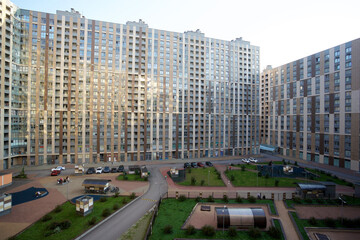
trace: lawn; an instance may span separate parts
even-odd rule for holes
[[[125,175],[120,175],[115,179],[122,181],[147,181],[147,178],[141,178],[141,176],[137,174],[127,174]]]
[[[151,237],[149,238],[152,240],[156,240],[160,239],[164,240],[168,240],[176,238],[206,239],[245,239],[243,240],[251,239],[247,231],[238,231],[237,236],[233,237],[229,237],[227,231],[216,231],[215,235],[210,237],[204,235],[200,230],[196,230],[194,235],[186,235],[185,230],[180,229],[191,212],[196,203],[195,199],[188,199],[182,202],[178,200],[174,199],[166,199],[162,201],[159,210],[158,215],[155,220]],[[163,230],[165,226],[170,224],[173,228],[172,233],[166,235]],[[273,239],[265,232],[261,232],[259,239],[263,239],[268,240]],[[219,199],[215,202],[221,202]],[[232,199],[230,202],[234,202]]]
[[[278,219],[273,219],[275,227],[279,229],[281,232],[281,229],[280,220]],[[284,240],[285,239],[283,235],[281,235],[281,240]]]
[[[275,181],[278,180],[278,187],[295,187],[297,186],[293,183],[297,183],[306,182],[306,180],[302,180],[291,178],[279,178],[281,177],[274,178],[270,178],[272,177],[266,178],[265,176],[259,177],[257,177],[257,172],[236,170],[232,170],[230,171],[226,171],[225,173],[228,179],[231,180],[232,185],[236,186],[237,187],[253,187],[257,186],[262,187],[274,187],[275,185]],[[233,175],[233,179],[232,181],[232,177]]]
[[[64,203],[61,207],[62,210],[56,214],[55,210],[47,214],[52,218],[46,222],[41,219],[13,239],[35,240],[40,239],[54,240],[63,239],[61,240],[73,239],[88,229],[93,226],[88,223],[90,219],[95,218],[95,224],[99,222],[105,218],[102,215],[104,209],[109,209],[112,214],[114,211],[114,205],[117,204],[117,207],[120,208],[131,200],[127,197],[108,197],[105,202],[97,201],[94,204],[93,212],[88,215],[84,217],[76,213],[76,206],[68,202]],[[47,228],[55,222],[61,222],[65,220],[69,220],[71,222],[71,226],[67,229],[59,231],[48,236],[46,235],[52,232]],[[123,202],[125,198],[125,202]]]
[[[317,181],[323,181],[332,182],[339,185],[352,186],[353,186],[353,184],[337,177],[338,176],[333,176],[329,173],[324,173],[326,172],[315,169],[306,168],[306,170],[315,174],[319,176],[319,177],[314,179]]]
[[[220,177],[219,179],[219,174],[215,168],[213,167],[208,167],[204,168],[190,168],[186,169],[185,177],[185,181],[177,183],[180,185],[189,186],[225,186],[225,185]],[[191,180],[193,176],[196,180],[195,185],[194,183],[193,185]]]

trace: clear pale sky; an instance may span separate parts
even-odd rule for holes
[[[83,14],[86,18],[91,19],[120,23],[142,19],[152,28],[180,32],[199,29],[207,36],[219,39],[230,40],[240,37],[254,45],[260,46],[261,58],[261,71],[267,65],[278,66],[360,37],[360,0],[305,0],[299,1],[283,0],[202,0],[88,0],[12,0],[15,4],[22,8],[52,13],[56,13],[56,10],[69,10],[73,8]]]

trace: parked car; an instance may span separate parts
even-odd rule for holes
[[[95,168],[94,167],[90,167],[86,172],[86,174],[92,174],[96,173]]]
[[[191,166],[189,162],[185,162],[187,163],[184,163],[184,168],[190,168]]]
[[[109,166],[105,166],[103,170],[103,173],[110,173],[110,167]]]
[[[214,165],[210,162],[208,161],[204,163],[206,164],[206,165],[210,167],[212,167]]]
[[[197,165],[199,167],[204,167],[204,164],[202,162],[198,162]]]
[[[252,158],[248,160],[253,163],[257,163],[259,161],[256,159]]]
[[[63,171],[61,170],[65,170],[65,167],[61,166],[57,166],[56,168],[52,168],[51,171],[58,170]]]
[[[62,172],[59,170],[54,170],[51,172],[51,176],[57,176]]]
[[[113,169],[112,167],[110,172],[112,173],[116,173],[117,172],[117,168],[113,167]]]
[[[243,161],[242,162],[246,163],[250,163],[251,162],[247,159],[245,158],[241,160]]]
[[[117,170],[117,172],[124,172],[124,166],[122,165],[120,165]]]
[[[196,168],[197,167],[197,163],[196,162],[192,162],[191,165],[192,168]]]
[[[98,174],[101,174],[103,172],[103,168],[102,167],[98,167],[96,170],[97,175]]]

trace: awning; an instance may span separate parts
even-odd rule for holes
[[[275,152],[277,148],[271,145],[269,145],[261,144],[260,147],[260,151],[262,150],[264,151]]]

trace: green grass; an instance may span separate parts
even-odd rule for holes
[[[204,185],[202,186],[225,186],[225,185],[222,180],[218,178],[218,174],[217,170],[213,167],[208,167],[204,168],[188,168],[186,171],[185,176],[185,180],[182,182],[177,183],[180,185],[188,186],[192,186],[191,182],[191,178],[193,177],[197,180],[194,186],[201,186],[201,181],[203,180],[204,181]],[[191,173],[188,173],[190,169]]]
[[[283,165],[284,164],[283,161],[272,161],[272,164],[277,165]],[[259,162],[256,164],[263,165],[267,165],[270,163],[268,162]]]
[[[285,239],[283,235],[283,233],[281,229],[280,220],[278,219],[273,219],[275,227],[279,229],[281,232],[281,240],[284,240]]]
[[[150,223],[152,217],[154,213],[154,211],[151,212],[146,214],[134,225],[125,233],[122,235],[121,236],[119,240],[131,240],[144,239],[148,227]]]
[[[209,239],[239,239],[250,240],[250,238],[247,231],[238,231],[237,236],[232,238],[228,236],[227,230],[223,235],[223,231],[216,231],[216,234],[212,237],[204,236],[200,230],[196,230],[195,234],[189,236],[185,234],[185,230],[181,230],[181,227],[185,222],[187,218],[190,214],[192,210],[196,203],[195,199],[188,199],[183,202],[181,202],[175,199],[166,199],[162,201],[159,210],[158,215],[155,220],[153,227],[153,231],[150,240],[157,240],[159,239],[164,240],[168,240],[176,238]],[[170,234],[164,234],[163,229],[167,224],[171,224],[173,228],[173,232]],[[261,236],[259,239],[271,240],[272,238],[265,232],[261,232]],[[220,200],[216,200],[216,202],[221,202]],[[233,200],[229,201],[233,203]]]
[[[146,181],[146,178],[141,178],[141,176],[140,175],[132,174],[128,174],[124,175],[120,175],[115,179],[122,181]],[[126,178],[127,176],[127,180]]]
[[[319,176],[313,180],[319,181],[323,181],[332,182],[339,185],[350,186],[352,186],[352,184],[344,180],[337,177],[338,176],[333,176],[330,174],[323,171],[318,171],[320,170],[314,169],[306,168],[306,170],[315,174]]]
[[[257,165],[251,164],[238,164],[234,166],[240,168],[243,166],[245,166],[245,169],[253,170],[257,170]]]
[[[95,216],[97,223],[103,219],[102,214],[103,210],[107,208],[110,209],[111,213],[114,212],[113,206],[116,202],[120,208],[124,205],[121,201],[125,198],[130,201],[128,197],[119,197],[115,198],[111,197],[108,197],[106,202],[95,201],[94,205],[93,212],[88,215],[84,217],[76,213],[76,206],[68,202],[64,203],[62,206],[62,212],[56,213],[53,211],[48,214],[53,218],[46,222],[38,221],[13,239],[22,240],[36,240],[40,239],[55,240],[61,239],[62,240],[73,239],[91,227],[88,225],[88,221]],[[49,224],[55,221],[60,222],[66,220],[71,220],[71,227],[58,233],[53,234],[49,236],[45,237],[46,229]]]
[[[294,183],[298,182],[296,183],[306,182],[306,180],[302,180],[291,178],[276,177],[272,178],[273,177],[266,178],[265,176],[259,177],[257,177],[257,173],[256,172],[248,171],[234,170],[230,170],[232,171],[226,171],[225,173],[228,179],[230,180],[233,175],[235,179],[232,183],[233,185],[237,187],[252,187],[256,186],[263,187],[275,187],[275,180],[277,179],[279,182],[278,187],[297,187]]]

